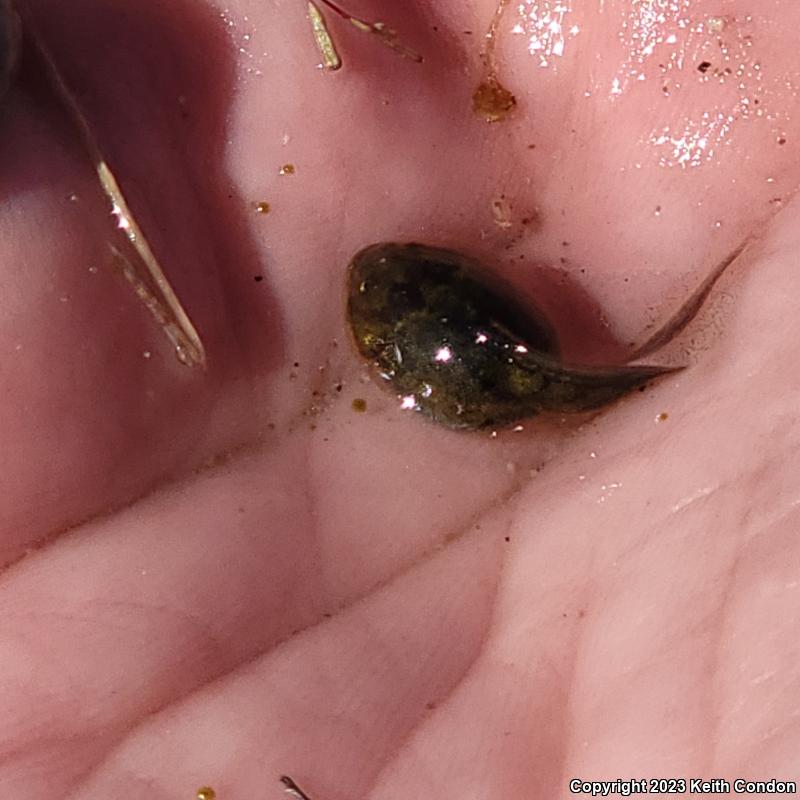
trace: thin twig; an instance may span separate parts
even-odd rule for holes
[[[342,66],[342,62],[326,23],[324,16],[318,6],[311,0],[308,1],[308,12],[317,46],[323,59],[323,64],[325,68],[331,71],[337,70]]]
[[[339,6],[332,0],[319,0],[326,6],[361,31],[376,35],[382,43],[400,55],[420,64],[424,58],[417,52],[400,41],[397,31],[387,27],[384,22],[370,22],[352,15]]]
[[[126,200],[118,181],[106,161],[86,118],[41,37],[31,24],[25,20],[37,52],[48,74],[51,84],[79,131],[84,145],[91,159],[101,186],[110,203],[118,224],[137,254],[139,263],[135,266],[126,258],[125,274],[134,273],[136,281],[130,280],[137,294],[145,303],[175,347],[179,360],[188,365],[204,366],[206,357],[201,339],[160,265]],[[118,265],[123,256],[113,245],[109,244],[114,263]],[[148,297],[144,299],[145,287]]]

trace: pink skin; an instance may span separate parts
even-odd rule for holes
[[[0,525],[4,570],[0,582],[0,787],[13,800],[141,798],[179,800],[210,783],[225,800],[280,797],[279,774],[289,772],[316,800],[442,798],[568,798],[568,778],[704,776],[797,779],[798,461],[797,278],[800,109],[797,35],[800,7],[789,0],[681,2],[646,32],[637,14],[660,3],[580,3],[562,19],[563,55],[554,37],[554,0],[511,4],[498,36],[499,75],[520,101],[512,119],[491,127],[473,117],[469,98],[482,73],[477,47],[495,8],[492,2],[353,0],[348,9],[399,28],[427,61],[412,65],[330,15],[346,65],[337,75],[320,72],[302,1],[233,0],[217,12],[195,1],[30,0],[28,7],[74,88],[208,347],[207,373],[182,368],[150,319],[104,262],[111,223],[73,131],[27,62],[0,124],[0,244],[3,267],[0,321]],[[371,241],[412,239],[469,251],[544,301],[573,356],[596,361],[644,340],[726,254],[751,235],[758,239],[724,278],[698,321],[670,352],[695,364],[580,427],[537,424],[496,438],[443,431],[401,411],[369,378],[349,347],[342,311],[343,271],[351,254]],[[730,18],[722,36],[744,75],[714,84],[695,64],[721,60],[716,34],[690,32],[717,12]],[[735,119],[706,133],[705,149],[686,149],[706,111]],[[490,203],[504,193],[511,208],[512,229],[495,226]],[[765,115],[741,118],[741,100],[759,97]],[[266,217],[251,209],[261,199],[274,208]],[[351,410],[356,397],[367,399],[366,415]]]

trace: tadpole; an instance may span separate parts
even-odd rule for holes
[[[510,289],[489,278],[483,265],[458,252],[412,243],[378,243],[356,253],[349,266],[347,316],[359,354],[369,363],[380,382],[397,397],[401,408],[417,412],[450,429],[475,430],[507,427],[540,413],[574,413],[600,409],[654,379],[684,368],[646,365],[581,366],[562,362],[557,335],[540,311],[519,301]],[[741,252],[741,248],[716,269],[666,327],[638,349],[635,358],[650,352],[687,325],[724,269]]]

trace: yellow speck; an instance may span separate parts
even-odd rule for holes
[[[270,203],[263,201],[254,203],[254,207],[257,213],[266,215],[270,212],[271,208]]]
[[[365,399],[357,398],[352,401],[352,408],[355,412],[364,413],[367,409],[367,403]]]
[[[279,175],[291,175],[295,174],[295,167],[292,163],[287,163],[282,166],[279,170]]]
[[[212,787],[204,786],[197,790],[196,800],[215,800],[216,796],[216,792]]]

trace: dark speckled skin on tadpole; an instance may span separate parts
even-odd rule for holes
[[[0,101],[1,103],[11,82],[18,58],[20,42],[20,26],[18,17],[11,7],[10,0],[0,0]]]
[[[420,412],[448,428],[474,430],[506,427],[541,412],[580,412],[601,408],[673,368],[642,366],[578,367],[561,364],[555,333],[535,310],[521,305],[507,289],[498,289],[480,277],[487,272],[481,265],[456,252],[415,244],[381,243],[358,252],[350,264],[348,286],[348,318],[359,352],[373,366],[386,386],[399,397],[402,407]]]

